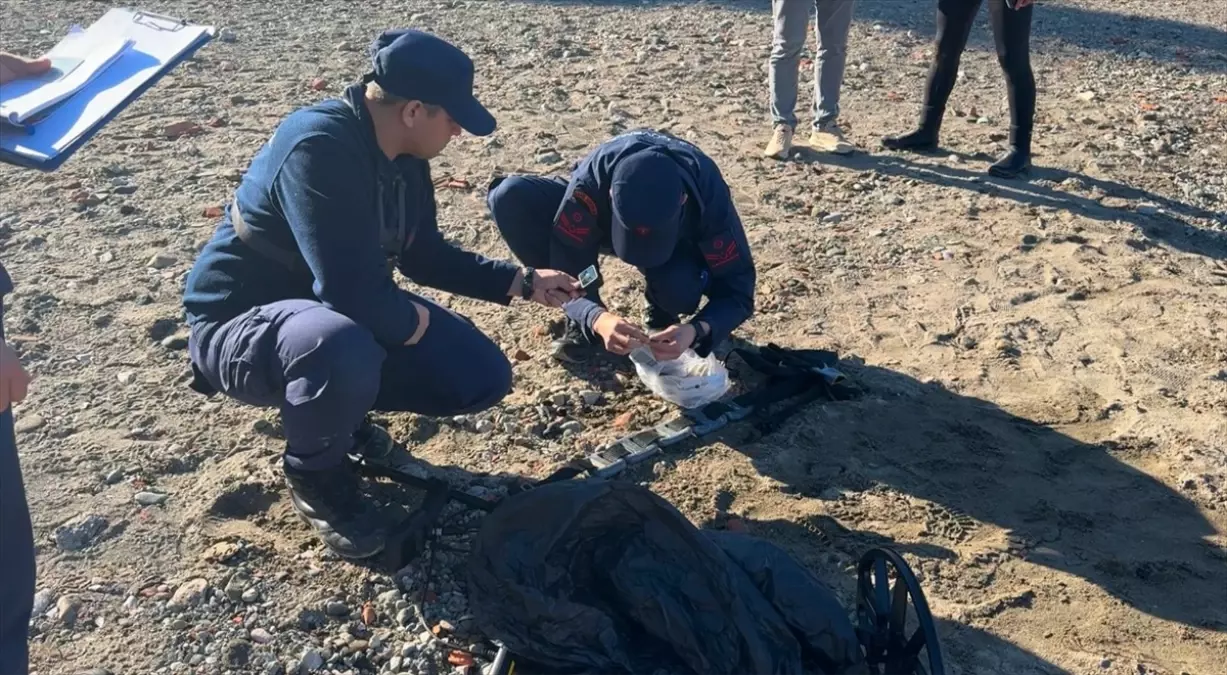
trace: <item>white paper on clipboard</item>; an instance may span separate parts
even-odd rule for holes
[[[45,55],[51,62],[51,70],[39,77],[18,79],[0,86],[0,116],[14,125],[20,125],[79,91],[115,61],[132,44],[131,40],[88,33],[75,26],[67,36]]]
[[[81,89],[61,103],[34,126],[31,134],[7,134],[0,138],[1,149],[39,161],[44,161],[56,156],[89,132],[129,97],[181,55],[214,31],[213,27],[192,25],[150,13],[115,7],[86,29],[86,35],[130,40],[131,44],[118,58]]]

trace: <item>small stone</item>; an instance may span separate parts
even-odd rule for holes
[[[80,551],[86,549],[92,544],[94,539],[108,527],[108,521],[100,515],[89,514],[76,517],[57,528],[53,534],[57,546],[60,550],[69,551]]]
[[[338,51],[352,51],[354,48],[352,43],[348,41],[342,41],[336,45],[335,49]]]
[[[841,222],[844,218],[844,214],[840,212],[834,212],[828,214],[821,219],[821,222],[828,224],[836,224]]]
[[[172,335],[162,340],[160,344],[165,348],[174,351],[182,350],[187,348],[189,341],[187,336],[183,335]]]
[[[430,631],[424,631],[418,634],[418,642],[421,644],[429,644],[433,640],[434,636]]]
[[[135,380],[135,373],[132,371],[122,371],[117,374],[117,379],[120,383],[125,385],[132,384]]]
[[[108,263],[112,262],[115,258],[114,253],[106,251],[98,255],[99,262],[104,263]]]
[[[168,254],[162,253],[156,253],[151,258],[147,264],[150,267],[157,269],[164,269],[173,265],[176,263],[176,258]]]
[[[885,203],[889,205],[896,206],[903,205],[905,202],[904,198],[898,195],[894,194],[885,194],[882,198]]]
[[[414,613],[409,608],[403,608],[398,611],[396,617],[396,621],[398,625],[405,627],[409,626],[415,619]]]
[[[251,644],[243,640],[236,640],[228,646],[226,654],[226,663],[233,667],[242,667],[248,664],[251,651]]]
[[[612,423],[615,429],[624,429],[628,428],[634,418],[634,411],[627,411],[615,417]]]
[[[227,28],[222,28],[219,32],[217,37],[222,42],[229,43],[233,43],[237,41],[237,35],[234,30]]]
[[[208,589],[208,581],[202,578],[195,578],[184,583],[177,588],[169,600],[168,607],[179,608],[184,608],[196,606],[202,604]]]
[[[402,660],[401,656],[397,655],[392,657],[388,662],[388,668],[389,672],[394,673],[399,673],[401,669]]]
[[[210,546],[205,552],[203,557],[208,562],[223,563],[228,561],[240,552],[241,548],[237,543],[225,541],[220,541]]]
[[[53,593],[48,589],[43,589],[34,594],[32,612],[32,616],[40,616],[46,613],[51,606],[55,599]]]
[[[1077,94],[1076,97],[1080,100],[1085,102],[1089,102],[1095,100],[1097,96],[1094,91],[1084,91]]]
[[[475,431],[478,433],[487,433],[493,430],[494,424],[491,420],[485,419],[480,419],[475,426]]]
[[[273,636],[264,628],[256,628],[251,631],[250,636],[253,642],[260,644],[267,644],[273,640]]]
[[[361,612],[361,616],[362,620],[365,625],[374,625],[377,620],[377,613],[373,606],[369,603],[363,605]]]
[[[222,217],[224,212],[221,206],[213,205],[203,207],[202,212],[203,217],[214,219]]]
[[[179,138],[196,134],[201,131],[201,127],[194,122],[187,120],[168,125],[164,129],[164,135],[169,139],[174,140]]]
[[[325,659],[319,650],[315,648],[306,648],[300,657],[302,673],[308,673],[318,671],[325,665]]]
[[[167,500],[169,495],[162,493],[158,493],[145,491],[134,494],[134,501],[143,506],[151,506],[163,504]]]
[[[328,86],[327,80],[323,78],[317,77],[312,80],[310,84],[310,88],[315,91],[321,91],[325,90]]]
[[[177,618],[171,622],[170,626],[172,630],[180,631],[186,629],[189,625],[185,619],[181,618]]]
[[[580,396],[585,405],[592,406],[596,405],[602,400],[602,393],[600,392],[590,390],[580,391]]]
[[[561,425],[560,428],[564,435],[572,435],[579,434],[583,429],[583,424],[577,420],[569,420]]]
[[[1109,658],[1105,658],[1101,660],[1099,665],[1101,669],[1106,669],[1111,667],[1112,662]]]
[[[23,415],[16,420],[14,424],[14,429],[16,433],[21,434],[28,433],[39,429],[46,425],[45,419],[38,415],[33,414],[29,415]]]
[[[527,352],[521,348],[517,348],[514,352],[513,357],[516,361],[526,361],[531,359],[531,355]]]
[[[555,164],[563,161],[561,156],[557,151],[549,150],[537,154],[535,159],[538,163],[545,164]]]
[[[344,602],[338,601],[329,601],[325,606],[325,611],[329,616],[338,617],[344,617],[349,615],[351,610]]]
[[[559,408],[566,407],[570,401],[570,395],[564,391],[563,392],[559,392],[553,395],[552,399],[552,403],[555,408]]]
[[[246,588],[241,595],[241,600],[246,603],[254,603],[260,600],[260,595],[257,589],[253,588]]]
[[[66,595],[59,598],[56,603],[57,615],[60,622],[66,627],[71,628],[76,624],[82,603],[79,598],[73,595]]]

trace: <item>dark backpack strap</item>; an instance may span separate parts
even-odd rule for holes
[[[291,271],[296,270],[300,265],[300,257],[297,252],[280,247],[252,230],[242,216],[237,200],[232,200],[230,208],[231,223],[239,239],[253,250],[270,259]]]

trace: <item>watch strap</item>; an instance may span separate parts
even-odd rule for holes
[[[534,289],[534,283],[535,269],[532,267],[525,267],[523,271],[521,285],[521,295],[522,299],[527,300],[531,299]]]

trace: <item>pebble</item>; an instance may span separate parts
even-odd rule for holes
[[[585,390],[579,394],[585,405],[592,406],[598,404],[602,398],[602,393],[600,392],[589,390]]]
[[[241,600],[246,603],[254,603],[260,601],[260,594],[258,590],[254,588],[249,588],[244,590],[241,596]]]
[[[155,253],[148,262],[148,266],[157,269],[163,269],[171,266],[176,263],[176,258],[166,253]]]
[[[174,630],[179,631],[183,630],[187,628],[189,624],[185,619],[181,618],[176,618],[169,626]]]
[[[1080,100],[1085,102],[1089,102],[1095,100],[1097,96],[1094,91],[1084,91],[1077,94],[1076,97]]]
[[[97,536],[107,529],[109,522],[101,516],[93,514],[79,516],[65,523],[56,529],[53,535],[56,545],[60,550],[69,551],[80,551],[89,547]]]
[[[206,579],[202,578],[194,578],[184,583],[177,588],[171,597],[168,606],[173,607],[188,607],[200,604],[208,590],[208,583]]]
[[[36,592],[33,599],[32,616],[38,616],[43,615],[51,606],[55,599],[53,593],[48,589],[43,589]]]
[[[583,429],[583,424],[577,420],[570,420],[562,424],[560,428],[564,434],[571,434],[571,435],[580,433]]]
[[[562,161],[562,157],[557,151],[549,150],[538,154],[535,159],[538,163],[545,164],[554,164]]]
[[[338,617],[344,617],[349,615],[351,610],[346,603],[339,601],[329,601],[325,606],[325,611],[329,616]]]
[[[410,609],[405,608],[398,611],[396,617],[397,624],[401,626],[408,626],[414,621],[414,614]]]
[[[475,426],[475,431],[478,433],[487,433],[493,430],[494,424],[491,420],[483,419],[477,422]]]
[[[56,606],[58,619],[66,627],[71,628],[76,624],[82,603],[80,599],[73,595],[64,595],[57,600]]]
[[[840,212],[833,212],[822,217],[821,222],[828,224],[836,224],[841,222],[844,218],[844,214]]]
[[[169,495],[162,493],[158,493],[145,491],[134,494],[134,501],[143,506],[150,506],[163,504],[167,500]]]
[[[319,650],[315,648],[306,648],[302,654],[300,659],[302,672],[308,673],[320,670],[325,665],[325,659]]]
[[[218,34],[218,38],[221,42],[228,43],[233,43],[237,41],[237,35],[234,30],[227,28],[222,28]]]
[[[133,383],[135,380],[135,373],[132,371],[122,371],[117,374],[117,379],[120,383],[125,385]]]
[[[336,45],[335,49],[338,51],[352,51],[354,48],[352,43],[348,41],[342,41]]]
[[[253,642],[260,644],[267,644],[273,640],[273,636],[264,628],[256,628],[251,631],[250,636]]]
[[[160,344],[165,348],[172,350],[179,350],[186,349],[188,345],[188,337],[183,335],[172,335],[162,340]]]

